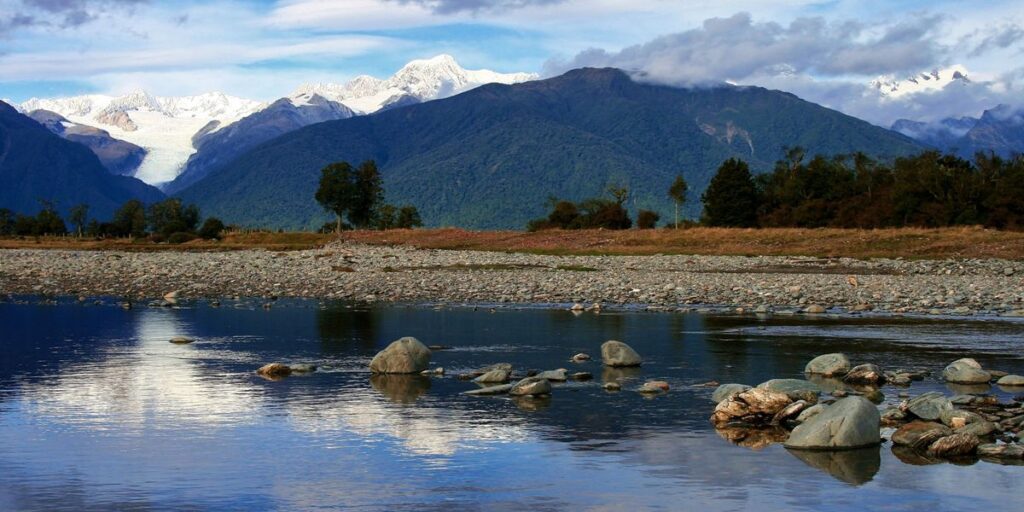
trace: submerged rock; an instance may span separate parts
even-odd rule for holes
[[[256,374],[262,377],[274,380],[289,376],[292,372],[292,369],[287,365],[280,363],[271,363],[266,365],[265,365],[256,370]]]
[[[408,374],[419,373],[428,369],[431,356],[431,351],[417,339],[413,337],[405,337],[393,342],[374,356],[369,366],[371,372],[389,374]]]
[[[879,432],[880,422],[880,415],[876,407],[864,398],[854,396],[839,400],[805,422],[795,428],[785,444],[786,448],[820,450],[839,450],[861,448],[878,445],[881,441]]]
[[[312,373],[317,370],[317,366],[312,364],[298,363],[300,364],[296,364],[288,365],[292,373]]]
[[[578,353],[573,356],[572,355],[571,361],[574,362],[578,362],[576,363],[582,362],[589,361],[592,357],[585,353]]]
[[[509,394],[515,396],[524,396],[529,395],[533,396],[550,394],[552,389],[549,380],[535,376],[525,378],[513,385],[509,390]]]
[[[648,381],[643,384],[639,390],[640,393],[649,394],[655,394],[665,392],[667,392],[670,388],[669,384],[664,381],[657,380],[653,381]]]
[[[511,384],[505,384],[503,385],[489,386],[478,389],[463,392],[463,394],[484,396],[489,395],[507,394],[512,389],[513,385]]]
[[[811,360],[805,367],[805,373],[815,375],[820,375],[825,377],[829,377],[845,375],[851,368],[850,362],[846,355],[841,353],[832,353],[818,356]]]
[[[473,379],[474,382],[483,383],[501,383],[508,382],[511,376],[512,370],[511,364],[505,363],[500,363],[487,368],[481,375]]]
[[[1024,459],[1024,446],[1016,444],[996,444],[983,444],[978,446],[976,452],[979,457],[1010,460],[1019,460]]]
[[[628,345],[622,342],[614,340],[610,340],[601,345],[601,351],[603,364],[607,366],[616,367],[635,367],[642,365],[642,359],[639,354]]]
[[[734,383],[729,383],[718,386],[712,395],[712,401],[718,403],[734,396],[744,391],[751,389],[751,386]]]
[[[943,371],[943,379],[948,382],[958,384],[986,384],[992,379],[991,374],[981,369],[981,365],[974,360],[969,358],[964,358],[949,364]]]
[[[908,401],[906,407],[909,412],[918,418],[926,420],[939,420],[943,411],[952,410],[954,405],[941,393],[937,392],[930,392],[918,396]]]
[[[551,370],[540,372],[535,376],[546,379],[550,381],[559,382],[564,382],[568,380],[567,369],[559,369],[555,370]]]

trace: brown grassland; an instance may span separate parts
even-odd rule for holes
[[[619,231],[597,230],[523,232],[519,231],[472,231],[452,228],[378,231],[347,231],[340,235],[297,232],[279,233],[266,232],[229,234],[221,241],[194,241],[178,245],[159,244],[143,241],[78,239],[74,237],[0,238],[0,249],[17,248],[148,251],[214,251],[252,249],[280,251],[316,248],[337,239],[373,244],[414,246],[422,248],[475,250],[565,255],[577,254],[602,255],[692,254],[697,255],[774,255],[865,258],[881,257],[928,258],[983,258],[1024,259],[1024,232],[991,230],[974,227],[932,229],[910,228],[871,230],[841,229],[800,229],[788,228],[754,229],[710,228],[697,227],[684,229],[630,230]]]

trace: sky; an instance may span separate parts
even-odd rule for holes
[[[954,115],[975,115],[1000,103],[1018,103],[1024,89],[1024,11],[1019,0],[959,1],[931,0],[256,0],[170,1],[146,0],[0,0],[0,97],[22,102],[29,98],[98,93],[118,94],[141,88],[157,95],[185,95],[213,91],[264,101],[282,97],[305,82],[341,82],[361,74],[387,77],[408,61],[448,52],[466,68],[536,72],[549,77],[579,66],[611,66],[626,69],[639,79],[683,87],[727,82],[780,89],[882,125],[902,117],[927,120]],[[880,75],[900,78],[955,65],[966,67],[972,85],[896,99],[881,98],[869,83]]]

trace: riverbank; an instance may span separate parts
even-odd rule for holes
[[[713,304],[753,312],[876,312],[951,315],[1024,316],[1024,262],[994,259],[930,260],[819,258],[784,256],[713,256],[691,255],[616,256],[567,256],[479,251],[422,249],[401,245],[370,245],[340,240],[315,249],[286,251],[244,250],[210,252],[182,251],[140,252],[113,251],[6,249],[0,252],[0,293],[122,297],[137,301],[159,299],[172,290],[181,298],[266,297],[305,297],[366,302],[423,302],[532,304],[629,305],[661,310],[687,310]]]

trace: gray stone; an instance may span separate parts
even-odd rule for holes
[[[550,381],[559,382],[564,382],[568,380],[568,375],[566,369],[559,369],[555,370],[551,370],[540,372],[535,376],[546,379]]]
[[[998,379],[997,384],[1001,386],[1024,386],[1024,376],[1014,375],[1007,375]]]
[[[808,314],[822,314],[826,312],[826,308],[821,305],[815,304],[806,307],[804,312]]]
[[[872,364],[861,364],[851,369],[844,378],[844,381],[853,384],[877,384],[885,382],[884,372],[876,365]]]
[[[504,383],[509,381],[512,370],[512,365],[505,363],[500,363],[491,367],[490,367],[481,375],[473,379],[474,382],[483,383]]]
[[[758,388],[771,390],[784,393],[793,400],[804,400],[812,404],[817,403],[821,390],[819,386],[809,381],[797,379],[772,379],[757,386]]]
[[[1016,444],[996,444],[985,444],[979,445],[976,451],[979,457],[1014,460],[1024,459],[1024,446]]]
[[[973,412],[955,409],[941,411],[939,420],[945,425],[954,428],[959,428],[965,425],[981,421],[984,421],[984,418],[978,414]]]
[[[463,392],[463,394],[481,396],[504,394],[509,393],[513,386],[512,384],[506,384],[502,385],[490,386]]]
[[[854,396],[839,400],[821,412],[795,428],[785,444],[786,448],[797,449],[826,450],[839,450],[860,448],[878,445],[881,441],[879,432],[880,416],[878,409],[864,398]]]
[[[428,369],[431,356],[431,351],[417,339],[412,337],[405,337],[391,343],[388,347],[376,354],[369,366],[372,373],[396,374],[408,374],[419,373]]]
[[[552,389],[550,383],[547,379],[536,376],[525,378],[514,384],[509,390],[509,394],[515,396],[524,396],[528,395],[533,396],[550,394]]]
[[[317,366],[312,364],[300,363],[298,364],[292,364],[288,366],[291,368],[292,373],[312,373],[317,370]]]
[[[823,404],[817,404],[805,409],[797,416],[796,421],[801,423],[805,422],[811,418],[824,411],[827,407]]]
[[[850,370],[851,366],[850,362],[845,354],[839,353],[831,353],[818,356],[811,360],[805,367],[805,373],[828,377],[844,375]]]
[[[983,384],[988,383],[991,379],[991,375],[987,372],[981,369],[973,359],[962,359],[949,364],[943,371],[943,379],[948,382],[959,384]]]
[[[952,410],[954,405],[940,392],[930,392],[918,396],[908,401],[907,406],[907,410],[915,416],[922,419],[932,421],[939,420],[943,411]]]
[[[607,366],[616,367],[633,367],[642,365],[642,359],[637,352],[628,345],[622,342],[614,340],[610,340],[601,345],[601,351],[603,363]]]
[[[971,423],[959,428],[955,429],[954,432],[959,433],[968,433],[980,437],[984,437],[989,436],[996,432],[998,426],[994,423],[983,419],[983,420]]]
[[[718,403],[734,396],[744,391],[751,389],[751,386],[744,385],[742,384],[731,383],[718,386],[712,395],[712,401]]]

